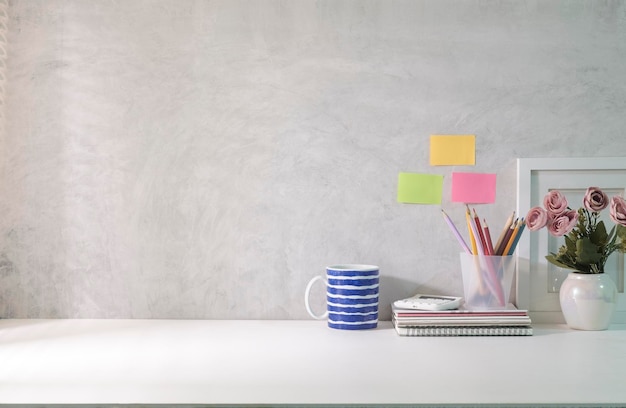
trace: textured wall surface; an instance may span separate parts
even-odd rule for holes
[[[516,204],[516,157],[626,156],[626,4],[622,1],[347,0],[245,1],[159,0],[143,1],[13,0],[7,6],[6,120],[0,140],[0,317],[77,317],[285,319],[308,318],[302,300],[305,284],[328,264],[350,262],[378,264],[381,268],[381,318],[389,318],[389,302],[416,292],[462,294],[457,245],[440,215],[440,207],[396,203],[397,174],[401,171],[444,174],[444,207],[457,223],[463,223],[463,206],[449,201],[451,171],[493,172],[498,174],[496,203],[476,207],[493,224],[503,223]],[[432,167],[428,164],[429,134],[476,134],[476,166]]]

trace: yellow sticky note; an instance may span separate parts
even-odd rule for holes
[[[475,135],[430,135],[430,165],[475,165]]]
[[[442,200],[443,180],[443,176],[439,175],[412,173],[399,173],[398,184],[397,201],[402,203],[425,204],[440,204]]]

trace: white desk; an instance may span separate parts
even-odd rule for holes
[[[535,335],[527,337],[399,337],[388,322],[381,322],[377,330],[352,332],[328,329],[324,322],[310,321],[96,320],[0,320],[0,402],[12,404],[400,404],[586,404],[626,405],[626,326],[615,326],[604,332],[583,332],[570,330],[563,326],[534,326]]]

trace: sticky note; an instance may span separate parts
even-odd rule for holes
[[[442,198],[443,180],[443,176],[439,175],[412,173],[399,173],[398,184],[397,201],[403,203],[426,204],[440,204]]]
[[[491,203],[495,202],[496,186],[496,174],[480,173],[468,173],[452,172],[452,202],[471,203]]]
[[[430,165],[436,166],[439,165],[475,165],[475,135],[430,135]]]

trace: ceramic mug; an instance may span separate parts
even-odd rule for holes
[[[305,291],[305,304],[307,312],[315,319],[328,319],[328,326],[335,329],[354,330],[377,328],[378,319],[379,277],[379,267],[371,265],[347,264],[343,265],[327,266],[325,276],[320,275],[313,278],[308,284]],[[309,300],[312,287],[318,280],[326,282],[326,302],[327,310],[320,316],[312,311]]]

